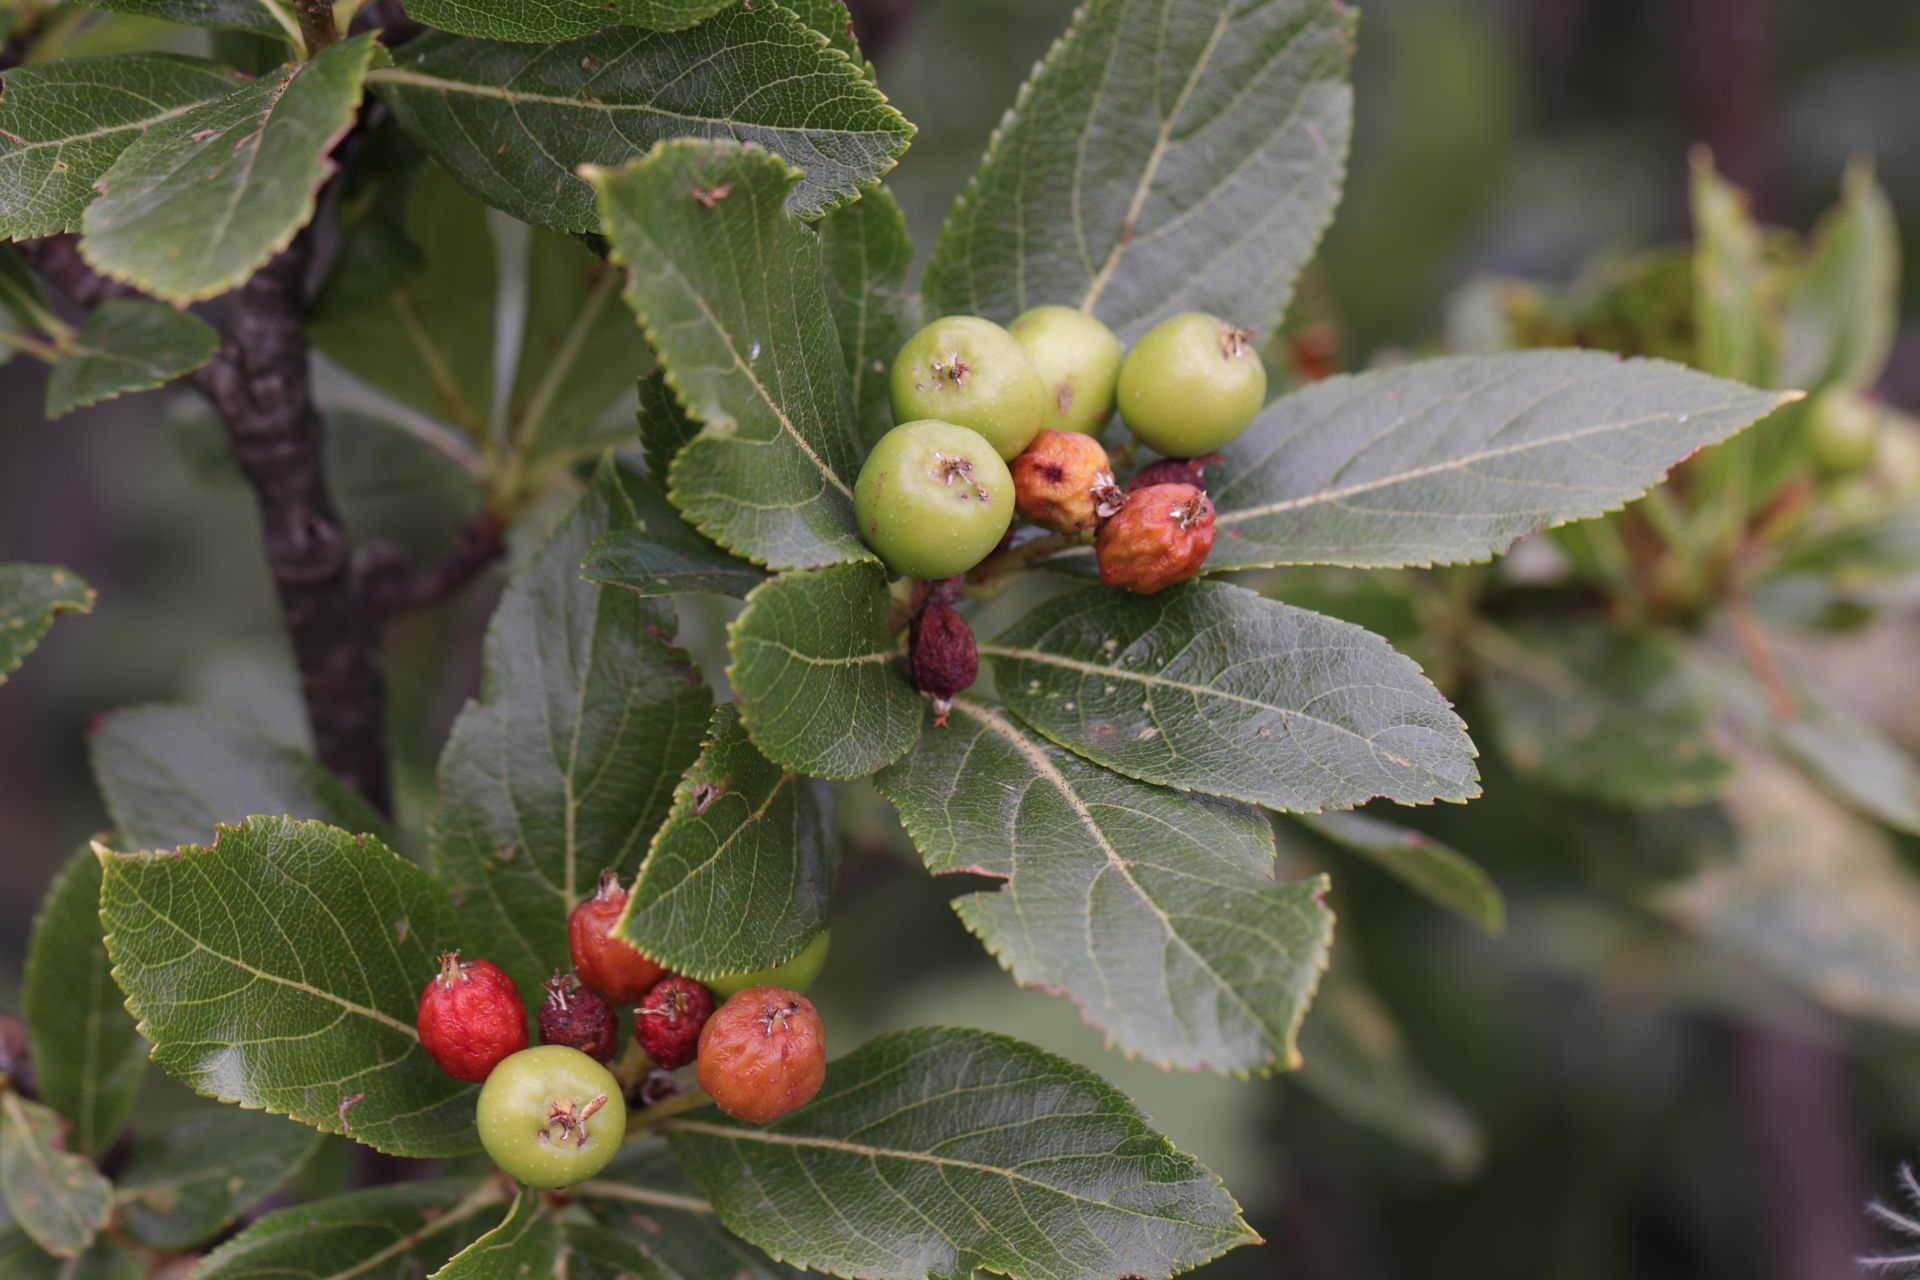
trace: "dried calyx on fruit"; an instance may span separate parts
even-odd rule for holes
[[[1167,484],[1186,484],[1205,491],[1204,474],[1207,468],[1223,461],[1222,456],[1216,453],[1192,458],[1170,458],[1160,459],[1142,468],[1126,485],[1126,492],[1131,493],[1154,485]]]
[[[718,1108],[730,1116],[751,1123],[769,1123],[813,1099],[824,1082],[826,1067],[823,1026],[811,1002],[797,992],[775,986],[750,988],[732,997],[708,1020],[700,1037],[696,1070],[698,1083]]]
[[[1197,575],[1215,541],[1214,508],[1205,493],[1189,484],[1165,484],[1147,487],[1133,493],[1127,506],[1103,527],[1095,545],[1102,582],[1141,594],[1152,594]]]
[[[1019,513],[1035,523],[1058,533],[1074,533],[1094,528],[1100,520],[1111,516],[1126,502],[1126,496],[1115,483],[1112,466],[1106,451],[1094,437],[1069,431],[1044,430],[1010,466]]]
[[[666,1070],[675,1070],[694,1060],[699,1037],[715,1006],[713,997],[706,987],[693,979],[678,975],[665,978],[648,991],[636,1011],[635,1038],[655,1065]]]
[[[596,895],[575,907],[568,920],[568,937],[573,967],[581,980],[615,1005],[633,1004],[668,971],[611,933],[624,911],[627,897],[614,870],[602,872]]]
[[[978,659],[975,639],[967,623],[950,605],[935,600],[930,602],[913,618],[910,628],[910,675],[915,688],[934,697],[937,727],[946,725],[953,698],[973,684],[978,675]]]
[[[556,970],[544,985],[547,995],[538,1016],[539,1037],[542,1044],[555,1044],[574,1048],[603,1063],[611,1061],[617,1046],[617,1017],[609,1003],[595,990],[580,983],[576,976]]]
[[[458,950],[441,954],[439,971],[423,988],[417,1010],[417,1027],[422,1045],[445,1073],[468,1082],[483,1082],[500,1061],[528,1046],[526,1011],[516,985],[505,972],[486,960],[461,962]]]

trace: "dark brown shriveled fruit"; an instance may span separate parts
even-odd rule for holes
[[[663,979],[647,992],[636,1010],[635,1037],[655,1065],[666,1070],[675,1070],[693,1061],[701,1033],[715,1006],[712,994],[704,985],[690,978],[675,975]]]
[[[978,660],[975,639],[965,620],[951,607],[943,603],[930,603],[914,617],[910,631],[910,675],[916,688],[935,697],[936,724],[944,725],[954,697],[972,685],[978,675]]]
[[[538,1016],[539,1039],[542,1044],[562,1045],[576,1049],[603,1063],[612,1061],[617,1045],[617,1016],[604,997],[571,974],[564,974],[558,969],[544,985],[547,995]]]
[[[1199,457],[1183,459],[1171,458],[1158,460],[1141,469],[1127,484],[1126,491],[1132,493],[1144,488],[1164,484],[1186,484],[1205,491],[1204,472],[1210,466],[1220,463],[1224,459],[1218,454],[1208,454]]]

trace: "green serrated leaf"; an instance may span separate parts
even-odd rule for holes
[[[723,1229],[710,1203],[696,1192],[662,1141],[627,1143],[598,1177],[575,1185],[569,1193],[589,1209],[603,1229],[616,1232],[645,1249],[669,1280],[703,1280],[723,1275],[734,1280],[791,1280],[802,1273],[776,1262]]]
[[[1834,387],[1862,391],[1875,385],[1892,349],[1898,322],[1901,253],[1898,222],[1869,160],[1850,163],[1844,179],[1841,204],[1824,216],[1814,232],[1809,258],[1787,280],[1784,308],[1785,321],[1777,382],[1811,391]]]
[[[829,789],[768,761],[749,740],[734,707],[718,707],[705,750],[676,789],[673,807],[650,847],[615,932],[645,954],[677,972],[704,979],[772,967],[794,957],[824,925],[839,869],[839,847]]]
[[[1348,6],[1312,0],[1228,4],[1217,0],[1092,0],[1035,73],[943,227],[927,270],[924,289],[934,312],[969,312],[1005,323],[1027,307],[1048,303],[1076,305],[1098,316],[1128,342],[1174,313],[1202,309],[1260,329],[1279,324],[1295,277],[1312,252],[1338,201],[1351,126],[1352,94],[1345,82],[1357,14]]]
[[[1693,312],[1698,366],[1707,373],[1765,386],[1773,374],[1781,304],[1778,278],[1766,265],[1760,228],[1751,216],[1747,194],[1717,176],[1709,154],[1701,147],[1692,158],[1690,199],[1696,239],[1693,254]]]
[[[511,578],[488,630],[481,698],[467,705],[454,725],[439,765],[441,800],[429,830],[434,868],[462,900],[462,915],[473,936],[487,939],[488,957],[508,971],[524,991],[533,991],[567,952],[566,919],[572,907],[592,894],[601,870],[633,871],[670,808],[680,775],[693,763],[712,712],[712,698],[687,654],[672,644],[675,622],[671,608],[625,591],[584,582],[577,573],[586,549],[613,528],[632,525],[634,515],[610,461],[602,464],[587,494],[543,549]]]
[[[146,1048],[122,1004],[122,995],[110,976],[111,964],[101,939],[100,906],[101,869],[92,851],[81,849],[50,887],[36,918],[28,948],[23,997],[41,1100],[69,1121],[71,1147],[80,1154],[95,1155],[112,1143],[129,1118],[146,1065]]]
[[[181,1250],[206,1241],[296,1174],[320,1147],[320,1135],[293,1123],[250,1112],[223,1109],[199,1113],[141,1141],[116,1178],[116,1208],[120,1224],[134,1241],[158,1249]]]
[[[1354,376],[1327,378],[1268,405],[1245,434],[1224,450],[1225,463],[1209,476],[1209,491],[1220,514],[1208,571],[1304,564],[1394,568],[1484,561],[1529,533],[1614,510],[1647,491],[1691,453],[1726,438],[1795,397],[1790,393],[1762,392],[1663,362],[1576,351],[1539,351],[1437,359]]]
[[[485,434],[492,416],[497,278],[496,251],[486,209],[439,167],[422,163],[416,181],[401,183],[398,175],[381,175],[399,188],[380,192],[398,208],[369,215],[354,228],[317,299],[309,323],[309,334],[319,351],[361,380],[432,418],[452,423],[477,439]],[[392,240],[400,236],[418,258],[410,271],[396,273]]]
[[[1503,631],[1482,627],[1473,638],[1479,686],[1507,762],[1519,773],[1561,791],[1627,808],[1698,804],[1715,795],[1731,774],[1731,763],[1714,747],[1709,730],[1710,708],[1702,687],[1686,668],[1681,652],[1660,634],[1621,631],[1604,624],[1561,624]]]
[[[838,330],[843,357],[852,387],[853,411],[863,443],[869,448],[893,426],[887,373],[895,354],[921,323],[920,300],[906,289],[906,278],[914,251],[903,214],[889,190],[877,186],[852,204],[835,211],[819,224],[828,301]],[[840,0],[821,0],[832,8],[842,8]]]
[[[359,795],[301,750],[234,716],[203,707],[154,705],[121,710],[108,715],[91,736],[94,777],[121,839],[134,848],[166,848],[211,839],[218,824],[235,822],[256,811],[321,821],[351,832],[385,836],[386,823]]]
[[[557,1223],[539,1192],[519,1190],[505,1218],[433,1273],[432,1280],[530,1280],[555,1276],[560,1253],[560,1235]]]
[[[702,431],[671,462],[669,496],[694,526],[723,547],[769,568],[795,568],[874,559],[856,536],[851,485],[859,466],[849,387],[821,280],[820,238],[790,216],[783,204],[800,175],[777,157],[729,143],[683,141],[660,145],[642,161],[617,173],[595,173],[608,235],[630,274],[627,295],[665,369],[666,379]]]
[[[233,72],[214,63],[178,55],[142,52],[70,59],[7,70],[0,79],[0,238],[26,239],[79,229],[83,211],[96,194],[94,185],[127,147],[151,129],[234,92],[245,82]],[[255,0],[245,0],[245,7],[260,10]]]
[[[1797,985],[1840,1013],[1912,1027],[1920,1024],[1920,994],[1911,978],[1920,966],[1920,889],[1882,829],[1839,806],[1789,764],[1757,751],[1741,751],[1738,772],[1722,798],[1738,834],[1738,857],[1713,865],[1655,900],[1672,918]]]
[[[568,1280],[674,1280],[674,1275],[653,1258],[649,1245],[602,1226],[567,1223],[562,1243],[565,1252]]]
[[[575,172],[581,165],[617,166],[644,154],[662,139],[692,137],[735,140],[780,155],[806,172],[780,195],[800,217],[817,217],[879,180],[905,151],[913,129],[851,63],[793,15],[773,3],[732,9],[683,32],[612,30],[555,45],[504,44],[433,34],[405,45],[394,68],[368,77],[411,135],[481,198],[525,221],[559,231],[600,231],[593,190]]]
[[[90,613],[96,596],[91,586],[69,570],[56,566],[29,564],[0,564],[0,686],[20,666],[61,613]]]
[[[318,188],[334,167],[327,155],[352,122],[375,45],[369,33],[330,46],[305,63],[291,64],[226,96],[153,125],[122,152],[96,185],[104,192],[85,211],[80,249],[87,262],[102,274],[182,305],[223,293],[236,286],[287,245],[313,215]]]
[[[194,1280],[280,1280],[293,1273],[305,1280],[417,1280],[478,1237],[509,1193],[496,1181],[401,1182],[269,1213],[208,1255],[194,1272]]]
[[[1334,918],[1320,902],[1324,877],[1287,885],[1274,880],[1275,844],[1265,815],[1235,803],[1182,795],[1128,779],[1086,762],[1032,734],[984,703],[956,700],[948,727],[927,729],[915,750],[876,777],[934,874],[965,872],[1002,878],[1002,889],[961,896],[953,905],[968,927],[1022,984],[1065,994],[1125,1053],[1167,1068],[1242,1073],[1299,1065],[1294,1038],[1327,960]]]
[[[1479,1168],[1484,1152],[1484,1137],[1471,1115],[1433,1083],[1410,1056],[1392,1013],[1366,984],[1336,965],[1329,976],[1301,1035],[1305,1060],[1297,1079],[1302,1087],[1346,1119],[1432,1157],[1449,1176],[1461,1180]]]
[[[658,369],[639,381],[637,391],[637,423],[648,474],[656,486],[665,491],[674,457],[700,433],[700,425],[689,417],[667,384],[664,372]]]
[[[46,417],[56,419],[76,409],[132,392],[156,388],[205,364],[217,351],[220,339],[215,329],[197,317],[154,302],[114,299],[94,310],[58,363],[49,372],[46,396]]]
[[[0,1274],[11,1280],[143,1280],[144,1272],[138,1256],[122,1247],[109,1237],[100,1236],[88,1251],[76,1258],[61,1258],[44,1252],[25,1234],[17,1230],[0,1230]]]
[[[831,47],[845,54],[856,67],[864,66],[853,25],[853,19],[845,0],[780,0],[783,7],[790,10],[811,28],[826,37]]]
[[[1070,750],[1133,778],[1292,811],[1351,807],[1378,796],[1409,804],[1468,799],[1478,793],[1473,747],[1460,720],[1415,664],[1363,629],[1217,583],[1189,583],[1147,598],[1096,587],[1049,600],[979,652],[992,662],[1000,695],[1020,718]]]
[[[461,35],[516,42],[550,43],[616,26],[672,31],[688,27],[736,2],[732,0],[412,0],[407,11],[416,21]]]
[[[649,480],[633,479],[626,487],[640,522],[639,528],[615,530],[591,545],[582,564],[582,576],[589,581],[623,588],[643,596],[665,596],[690,593],[720,594],[742,599],[767,579],[767,573],[717,547],[688,526]]]
[[[524,331],[509,404],[510,434],[521,457],[535,473],[633,435],[631,423],[605,423],[608,408],[633,387],[636,376],[651,363],[642,335],[618,297],[622,276],[616,268],[583,248],[575,238],[534,228],[530,234]]]
[[[419,991],[436,970],[438,953],[456,945],[461,934],[444,886],[376,840],[308,821],[259,817],[219,829],[212,845],[133,854],[101,853],[105,876],[101,912],[115,975],[161,1070],[209,1097],[282,1115],[392,1154],[422,1157],[462,1154],[476,1147],[471,1088],[444,1074],[421,1047],[415,1025]]]
[[[924,1028],[881,1035],[832,1065],[825,1090],[811,1104],[767,1126],[745,1126],[709,1111],[663,1123],[672,1151],[728,1229],[791,1265],[882,1280],[955,1280],[981,1268],[1010,1275],[1102,1280],[1123,1275],[1159,1280],[1257,1240],[1214,1174],[1159,1135],[1125,1096],[1087,1069],[1020,1042],[984,1031]]]
[[[729,629],[729,678],[741,716],[756,745],[777,763],[799,772],[837,779],[863,777],[901,757],[921,734],[922,700],[905,678],[901,648],[890,624],[892,602],[884,569],[873,562],[782,574],[754,589]]]
[[[1363,813],[1329,813],[1317,815],[1298,815],[1296,820],[1319,836],[1341,848],[1367,859],[1418,893],[1470,923],[1491,937],[1499,937],[1505,929],[1504,899],[1498,887],[1478,864],[1424,833],[1387,822]]]
[[[110,1216],[113,1188],[85,1157],[65,1150],[65,1122],[56,1112],[9,1089],[0,1093],[0,1192],[16,1224],[44,1251],[63,1258],[85,1253]]]
[[[286,36],[298,29],[291,13],[286,11],[282,0],[99,0],[92,7],[115,12],[160,19],[179,24],[247,31]]]

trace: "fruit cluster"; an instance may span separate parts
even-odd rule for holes
[[[1182,313],[1151,329],[1129,352],[1100,320],[1066,306],[1043,306],[1024,312],[1008,330],[977,316],[948,316],[924,327],[904,344],[890,370],[890,395],[896,425],[872,449],[855,484],[856,514],[862,536],[895,573],[932,581],[968,573],[1005,541],[1016,513],[1059,535],[1094,534],[1102,581],[1147,595],[1198,574],[1214,541],[1214,510],[1199,479],[1206,460],[1248,427],[1264,401],[1267,376],[1245,330],[1201,312]],[[1099,438],[1116,407],[1137,441],[1165,456],[1122,489]]]
[[[890,396],[895,425],[870,451],[854,488],[859,533],[893,572],[936,583],[967,574],[1009,540],[1015,514],[1066,538],[1093,537],[1102,582],[1141,594],[1155,593],[1199,574],[1215,540],[1215,512],[1202,480],[1205,469],[1251,423],[1265,399],[1266,375],[1248,331],[1198,311],[1177,315],[1148,331],[1129,353],[1104,323],[1074,308],[1049,305],[1025,311],[1008,330],[977,316],[947,316],[924,327],[903,345],[890,370]],[[953,699],[978,673],[974,637],[952,606],[954,589],[946,583],[916,595],[909,650],[913,684],[936,699],[937,724],[944,724]],[[1162,455],[1121,488],[1100,437],[1116,407],[1137,441]]]
[[[573,973],[555,969],[537,1018],[540,1046],[529,1048],[527,1011],[514,980],[493,963],[448,952],[420,996],[416,1020],[421,1043],[442,1070],[458,1079],[483,1084],[476,1109],[482,1144],[499,1167],[528,1186],[559,1189],[593,1175],[611,1159],[625,1136],[627,1094],[609,1066],[617,1051],[620,1007],[635,1006],[633,1040],[655,1071],[672,1072],[693,1063],[700,1088],[724,1113],[752,1123],[767,1123],[810,1101],[825,1080],[824,1034],[818,1014],[803,994],[824,965],[829,936],[823,929],[796,957],[773,969],[730,975],[706,984],[670,972],[613,934],[628,899],[615,873],[607,871],[595,896],[575,906],[566,923]]]

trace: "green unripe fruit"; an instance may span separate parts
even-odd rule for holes
[[[1042,427],[1099,436],[1112,413],[1123,351],[1118,339],[1102,322],[1072,307],[1049,305],[1029,309],[1014,321],[1009,330],[1027,353],[1045,392]]]
[[[816,980],[825,962],[829,947],[829,931],[823,928],[796,956],[777,966],[748,973],[724,976],[705,983],[718,999],[724,1000],[748,988],[770,986],[805,993]]]
[[[891,407],[896,423],[933,419],[969,428],[985,438],[1005,461],[1020,454],[1040,430],[1045,397],[1040,379],[1020,343],[998,324],[973,316],[949,316],[927,325],[904,344],[892,365],[890,376]]]
[[[1809,408],[1808,448],[1816,465],[1829,474],[1845,474],[1863,469],[1874,461],[1881,430],[1881,414],[1873,402],[1853,392],[1835,390],[1822,393]]]
[[[974,431],[942,421],[924,420],[901,424],[884,435],[866,459],[855,486],[855,512],[860,535],[893,571],[911,578],[942,579],[966,572],[991,553],[1005,535],[1014,514],[1014,486],[1007,467],[991,444]]]
[[[579,1050],[557,1044],[521,1050],[498,1063],[488,1076],[479,1096],[476,1120],[485,1152],[504,1173],[533,1188],[553,1189],[569,1186],[599,1172],[619,1150],[625,1135],[626,1109],[619,1084],[607,1069]]]
[[[1214,452],[1239,436],[1251,422],[1265,401],[1266,370],[1251,345],[1251,334],[1206,313],[1190,312],[1173,317],[1150,330],[1125,357],[1118,379],[1118,405],[1124,420],[1146,445],[1168,457],[1189,458]]]

